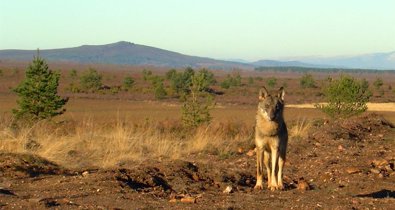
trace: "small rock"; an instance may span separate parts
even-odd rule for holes
[[[255,150],[250,150],[245,154],[250,157],[253,156],[254,156],[255,152]]]
[[[298,190],[305,191],[310,190],[310,186],[309,185],[304,179],[300,179],[298,182],[297,187]]]
[[[177,201],[177,199],[173,198],[168,201],[171,203],[176,203]]]
[[[369,170],[371,171],[369,172],[376,174],[380,174],[380,170],[373,168]]]
[[[232,186],[227,186],[225,190],[224,189],[223,193],[229,194],[233,192],[233,190]]]
[[[195,181],[199,181],[200,179],[197,173],[193,173],[192,175],[192,179]]]
[[[338,148],[339,151],[344,151],[345,150],[343,146],[341,145],[339,145]]]
[[[361,170],[355,167],[350,167],[346,169],[346,172],[349,174],[353,174],[362,172],[361,171]]]
[[[380,160],[374,160],[373,159],[372,164],[377,167],[380,166],[384,166],[389,164],[387,160],[382,159]]]
[[[181,198],[181,202],[184,203],[196,203],[196,198],[190,197],[183,197],[185,198]]]
[[[393,170],[390,165],[386,165],[384,168],[389,172],[393,171]]]
[[[89,172],[88,171],[84,171],[82,174],[83,177],[87,177],[89,174]]]

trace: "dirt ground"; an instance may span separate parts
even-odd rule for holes
[[[370,113],[354,118],[336,122],[316,121],[308,137],[290,139],[284,180],[286,185],[286,190],[272,192],[266,189],[259,191],[252,190],[255,183],[255,157],[252,151],[242,147],[237,155],[229,157],[222,157],[206,154],[194,154],[182,160],[154,160],[142,162],[121,162],[117,168],[105,169],[88,168],[82,169],[68,169],[33,155],[4,153],[0,153],[0,209],[181,209],[348,209],[394,209],[395,199],[395,127],[379,115]]]

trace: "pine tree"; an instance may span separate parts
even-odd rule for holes
[[[62,98],[58,95],[57,90],[59,83],[60,74],[49,69],[45,60],[39,57],[38,52],[32,62],[26,69],[25,78],[14,90],[20,98],[17,101],[19,108],[12,110],[16,118],[30,121],[34,121],[51,118],[58,115],[63,114],[66,110],[62,107],[67,103],[68,99]]]

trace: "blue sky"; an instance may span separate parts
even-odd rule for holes
[[[0,49],[43,49],[73,47],[85,44],[107,44],[123,40],[192,55],[224,59],[236,58],[250,60],[311,56],[333,56],[395,51],[395,1],[389,0],[361,1],[357,0],[215,0],[68,0],[0,0]]]

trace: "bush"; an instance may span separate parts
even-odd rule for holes
[[[304,88],[316,88],[315,80],[314,79],[312,75],[310,74],[304,74],[301,79],[300,82],[301,87]]]
[[[373,84],[378,91],[383,85],[384,84],[382,79],[381,78],[377,78],[373,83]]]
[[[69,74],[69,77],[73,80],[74,80],[78,77],[77,72],[75,69],[72,69]]]
[[[236,74],[232,76],[228,74],[226,79],[220,84],[221,87],[225,89],[229,89],[231,87],[236,87],[241,86],[241,77],[239,73],[236,73]]]
[[[126,90],[128,90],[133,87],[134,83],[135,82],[133,78],[129,76],[126,76],[123,81],[123,88]]]
[[[166,73],[166,77],[170,82],[170,86],[171,90],[179,96],[182,96],[188,93],[189,89],[189,87],[191,84],[191,79],[195,72],[194,71],[192,68],[188,68],[181,72],[177,72],[177,71],[173,69]]]
[[[152,71],[144,69],[143,69],[142,74],[143,76],[143,80],[146,81],[150,80],[150,79],[152,75]]]
[[[164,99],[167,95],[167,93],[165,89],[164,88],[163,79],[158,76],[154,76],[151,78],[151,82],[153,86],[154,91],[154,95],[156,99]]]
[[[367,103],[372,95],[368,88],[369,86],[368,82],[365,80],[358,81],[353,78],[349,76],[342,76],[340,79],[331,81],[329,85],[323,91],[328,104],[316,104],[316,107],[320,109],[331,117],[348,117],[362,113],[367,110]]]
[[[63,114],[66,110],[62,107],[67,103],[68,99],[62,98],[57,94],[57,90],[59,83],[60,74],[49,70],[48,66],[44,59],[40,58],[39,56],[35,56],[32,62],[28,67],[25,74],[25,78],[14,90],[20,98],[16,101],[20,109],[13,109],[13,113],[17,119],[22,119],[28,121],[35,121],[52,118],[52,117]]]
[[[86,91],[91,91],[93,92],[99,90],[102,86],[102,76],[94,69],[90,68],[88,71],[84,72],[80,79],[80,84],[83,90]]]
[[[274,88],[275,87],[277,83],[277,79],[275,77],[271,77],[269,78],[268,78],[266,82],[269,87]]]

